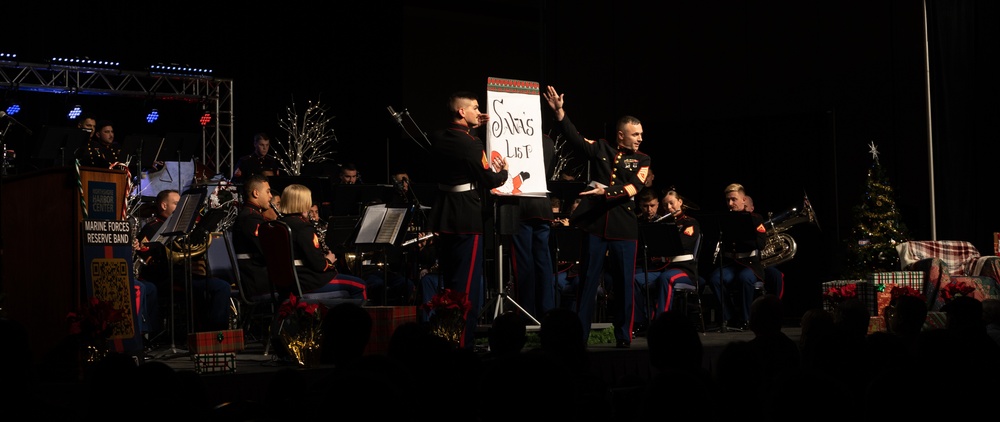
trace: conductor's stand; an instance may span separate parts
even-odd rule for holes
[[[763,284],[758,277],[751,282],[743,280],[741,276],[747,269],[763,277],[763,269],[760,265],[760,254],[757,241],[760,234],[756,229],[752,214],[748,212],[728,212],[721,215],[717,267],[709,279],[718,281],[712,283],[719,304],[722,317],[720,332],[735,331],[745,331],[749,322],[749,310],[746,304],[748,298],[754,298],[758,289],[763,289]],[[733,283],[738,283],[740,287],[737,291],[730,291]],[[740,324],[731,324],[735,320],[739,320]],[[739,316],[733,314],[739,311]]]

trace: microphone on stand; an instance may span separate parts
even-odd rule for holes
[[[395,119],[398,123],[402,124],[402,116],[403,112],[396,112],[393,108],[392,106],[387,106],[387,109],[391,115],[393,119]]]
[[[0,119],[4,118],[4,117],[8,118],[13,122],[24,129],[27,135],[32,135],[32,131],[26,126],[4,111],[0,110]]]

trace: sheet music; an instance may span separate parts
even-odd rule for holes
[[[396,239],[405,220],[404,218],[408,209],[404,208],[387,208],[384,218],[377,237],[375,243],[386,244],[395,244]]]
[[[150,241],[162,243],[166,236],[174,236],[178,234],[188,234],[193,228],[195,220],[204,198],[204,193],[191,193],[182,195],[176,209],[161,226]]]
[[[366,207],[364,215],[355,242],[359,244],[395,244],[403,226],[406,222],[407,208],[389,208],[384,204],[377,204]]]
[[[387,208],[384,204],[376,204],[366,208],[356,240],[356,243],[370,244],[375,243],[379,234],[379,230],[382,222],[385,217]]]

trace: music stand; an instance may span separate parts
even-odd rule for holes
[[[45,167],[49,167],[54,165],[63,166],[67,165],[67,157],[71,163],[75,156],[76,152],[80,147],[85,146],[91,134],[76,127],[44,127],[40,135],[41,141],[36,152],[35,157],[39,160],[38,164]]]
[[[356,248],[360,245],[372,245],[382,248],[383,258],[388,255],[387,246],[399,246],[405,237],[411,215],[409,207],[389,207],[384,204],[376,204],[365,208],[364,213],[359,222],[357,230],[353,237]],[[383,277],[385,285],[383,292],[383,303],[387,303],[387,298],[389,278],[388,273],[388,261],[383,266]]]
[[[190,243],[184,238],[193,230],[197,220],[198,212],[204,202],[206,194],[203,189],[195,189],[184,192],[175,210],[161,226],[153,236],[149,243],[161,243],[167,251],[175,240],[182,240],[185,248],[190,248]],[[169,352],[157,358],[162,358],[169,354],[173,357],[189,352],[177,348],[175,330],[175,304],[173,290],[170,294],[170,325],[171,345]],[[183,268],[185,285],[188,295],[188,304],[193,303],[193,294],[191,290],[191,270],[190,251],[186,250]],[[175,289],[174,265],[168,254],[166,258],[168,262],[171,284],[171,290]],[[189,306],[188,315],[188,329],[193,328],[193,316]]]
[[[671,222],[662,223],[639,223],[639,244],[643,252],[643,262],[642,267],[644,272],[647,310],[649,319],[653,320],[653,312],[650,311],[652,302],[650,290],[648,261],[650,256],[673,257],[684,254],[684,249],[677,225]]]
[[[143,173],[140,180],[140,189],[139,194],[142,196],[155,196],[161,191],[167,189],[175,189],[181,192],[187,191],[192,185],[195,179],[195,165],[194,161],[166,161],[160,171]]]
[[[720,228],[720,250],[735,255],[737,245],[755,242],[757,234],[753,222],[753,218],[751,213],[744,211],[722,213],[719,220]],[[720,286],[722,290],[722,294],[718,295],[721,300],[720,306],[725,307],[728,296],[724,280],[722,280],[722,269],[724,266],[723,259],[719,259],[717,270],[719,274]],[[728,330],[738,331],[742,332],[743,330],[739,328],[727,327],[725,319],[720,326],[720,332],[725,332]],[[740,286],[741,299],[745,293],[742,285]],[[741,308],[746,304],[741,304]]]
[[[333,216],[360,215],[367,204],[378,203],[384,204],[391,201],[393,197],[395,189],[395,185],[367,184],[336,184],[331,191],[331,212]]]
[[[580,197],[580,193],[589,189],[587,183],[580,181],[547,181],[547,189],[551,192],[550,197],[554,198],[558,198],[565,203],[576,199]]]

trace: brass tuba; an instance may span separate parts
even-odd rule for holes
[[[765,266],[771,266],[792,260],[797,250],[797,245],[794,239],[786,231],[793,226],[807,222],[819,226],[814,211],[806,195],[801,209],[794,207],[774,217],[769,215],[770,219],[764,223],[768,235],[767,244],[761,252],[761,263]]]

